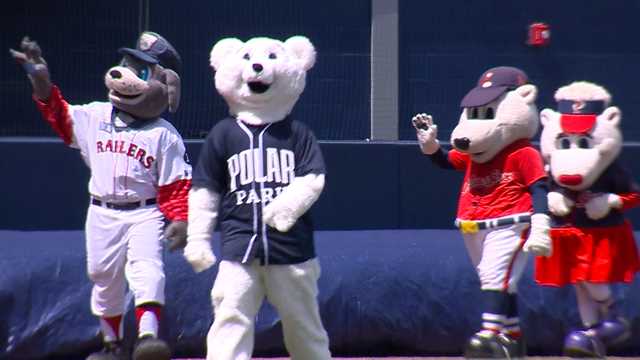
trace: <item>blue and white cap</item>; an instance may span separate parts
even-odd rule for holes
[[[136,49],[123,47],[117,51],[121,54],[127,54],[147,63],[154,64],[158,64],[165,68],[171,69],[172,70],[179,74],[181,66],[181,59],[179,54],[171,44],[159,34],[145,30],[140,36],[137,42]]]

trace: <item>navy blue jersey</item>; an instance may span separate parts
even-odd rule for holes
[[[590,219],[586,214],[585,207],[585,203],[594,196],[603,193],[612,193],[617,194],[639,192],[638,186],[633,180],[627,171],[615,160],[593,184],[590,188],[582,191],[572,191],[559,185],[552,181],[550,187],[550,191],[561,192],[575,203],[574,207],[571,212],[567,216],[561,217],[552,215],[552,227],[604,227],[620,225],[624,222],[625,218],[622,211],[618,209],[612,209],[604,218],[597,220]]]
[[[303,124],[288,117],[280,122],[256,126],[246,124],[234,118],[226,118],[215,125],[206,138],[193,174],[193,186],[207,188],[221,195],[219,222],[222,240],[222,259],[246,263],[258,257],[263,264],[290,264],[303,262],[315,257],[312,222],[308,212],[301,217],[288,232],[282,233],[262,222],[262,209],[297,177],[312,174],[325,174],[325,165],[320,148],[312,132]]]

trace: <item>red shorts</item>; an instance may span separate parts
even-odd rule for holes
[[[618,226],[593,228],[552,228],[550,233],[553,246],[553,252],[550,258],[536,257],[536,264],[535,279],[538,284],[548,286],[562,286],[584,281],[596,283],[632,282],[636,272],[640,270],[640,264],[638,252],[630,223],[626,222]]]

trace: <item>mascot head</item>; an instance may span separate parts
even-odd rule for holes
[[[124,56],[120,64],[108,70],[105,76],[105,84],[109,91],[108,96],[114,107],[141,119],[152,119],[161,115],[168,107],[171,112],[175,112],[179,106],[180,96],[180,78],[178,74],[181,61],[179,55],[170,43],[158,34],[151,32],[143,32],[140,37],[135,48],[122,48],[118,51]]]
[[[620,153],[622,145],[622,136],[619,126],[621,119],[621,111],[616,107],[610,106],[611,96],[606,89],[598,85],[587,82],[575,82],[556,90],[555,97],[558,107],[557,111],[550,109],[545,109],[541,112],[540,117],[543,128],[541,135],[541,152],[546,161],[555,182],[564,187],[574,190],[583,190],[591,186]]]
[[[306,37],[295,36],[283,41],[262,37],[254,38],[244,42],[235,38],[222,39],[215,44],[210,54],[210,63],[215,71],[215,87],[224,98],[229,106],[230,114],[247,123],[256,125],[275,122],[284,119],[291,111],[305,86],[306,73],[315,63],[316,53],[314,47]]]
[[[537,96],[537,88],[531,84],[527,84],[528,80],[527,76],[522,70],[512,67],[502,67],[491,68],[483,73],[476,86],[463,98],[461,105],[463,109],[458,124],[454,129],[451,136],[451,143],[455,149],[469,154],[473,162],[484,163],[490,160],[507,146],[519,139],[527,139],[534,136],[538,128],[538,113],[535,103]]]

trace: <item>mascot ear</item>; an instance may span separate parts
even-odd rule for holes
[[[181,79],[177,73],[169,69],[164,69],[164,75],[166,80],[167,88],[168,103],[170,112],[175,113],[179,107],[181,91]]]
[[[546,108],[542,110],[540,114],[540,121],[542,125],[542,126],[546,126],[552,121],[554,113],[554,111],[548,108]]]
[[[537,89],[535,85],[531,84],[525,84],[515,89],[515,92],[519,95],[524,98],[524,99],[527,104],[531,104],[534,103],[537,97]]]
[[[210,53],[210,64],[214,70],[218,70],[219,67],[224,59],[231,54],[235,53],[239,49],[245,44],[242,41],[236,38],[226,38],[217,42],[212,49]]]
[[[610,122],[615,126],[619,126],[619,124],[621,120],[621,113],[620,109],[614,106],[612,106],[605,109],[601,116],[607,121]]]
[[[306,71],[310,69],[314,66],[316,58],[316,53],[315,49],[313,45],[307,37],[301,36],[293,36],[288,39],[283,43],[288,52],[292,54],[297,60],[301,61],[304,69]]]

